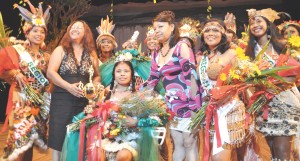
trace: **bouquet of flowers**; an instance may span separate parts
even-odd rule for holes
[[[222,70],[218,78],[216,85],[217,88],[215,88],[210,91],[211,101],[216,104],[217,103],[226,101],[230,97],[237,92],[242,93],[245,98],[248,87],[254,87],[261,90],[255,92],[248,102],[245,99],[244,102],[248,105],[247,110],[248,113],[252,114],[255,112],[259,113],[261,109],[273,96],[281,91],[281,85],[287,83],[282,77],[283,75],[279,73],[294,68],[293,66],[286,66],[290,64],[286,64],[268,69],[261,70],[258,65],[260,61],[258,60],[251,62],[249,57],[245,55],[244,50],[237,46],[236,51],[237,55],[235,61],[232,65],[229,65]],[[203,120],[205,116],[206,110],[209,104],[204,104],[193,119],[190,125],[190,129],[195,129]],[[265,51],[263,50],[257,55],[260,55]]]

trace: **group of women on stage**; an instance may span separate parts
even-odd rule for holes
[[[212,18],[201,23],[201,28],[198,21],[188,18],[177,23],[174,11],[162,11],[154,17],[144,42],[148,45],[149,53],[143,54],[135,48],[128,48],[115,53],[114,49],[118,46],[115,38],[111,33],[115,25],[108,19],[102,20],[97,30],[99,34],[95,42],[91,29],[85,21],[78,20],[70,24],[58,47],[50,53],[46,52],[44,41],[47,34],[47,25],[49,18],[49,7],[44,13],[41,6],[37,9],[28,1],[31,11],[19,6],[18,7],[25,22],[23,29],[26,39],[24,43],[6,47],[0,51],[0,77],[11,84],[7,109],[7,117],[4,128],[8,128],[9,134],[4,151],[3,159],[12,160],[32,160],[33,143],[44,149],[52,148],[52,161],[65,160],[111,160],[122,161],[141,160],[142,156],[149,156],[149,160],[172,160],[177,161],[218,160],[299,160],[299,134],[298,130],[300,110],[300,94],[297,88],[299,69],[299,46],[296,41],[300,33],[300,24],[295,21],[288,21],[276,27],[272,21],[280,18],[277,12],[271,9],[256,10],[252,9],[248,10],[249,20],[249,27],[241,39],[236,36],[235,15],[227,13],[224,21]],[[167,123],[152,123],[161,120],[158,115],[150,115],[145,118],[137,112],[132,111],[121,115],[121,111],[128,111],[140,102],[130,102],[130,106],[121,106],[133,99],[135,94],[155,89],[161,85],[164,97],[155,95],[155,99],[162,100],[171,119]],[[143,130],[159,126],[165,127],[170,135],[172,147],[172,155],[165,157],[166,153],[163,149],[157,158],[152,157],[153,153],[140,148],[141,142],[146,136],[142,135]],[[90,82],[101,92],[106,90],[104,99],[87,99],[87,92],[82,86]],[[72,137],[78,139],[69,139],[70,125],[79,121],[80,125]],[[200,38],[200,49],[195,49],[196,38]],[[131,38],[128,43],[137,44],[136,38]],[[138,95],[139,99],[147,101],[146,95]],[[69,147],[78,149],[78,152],[68,151]],[[116,131],[120,126],[125,133]],[[81,122],[86,122],[95,120],[83,126]],[[54,84],[54,89],[49,88],[50,84]],[[248,69],[253,72],[245,74]],[[114,108],[118,105],[124,109]],[[93,110],[87,112],[88,107]],[[156,150],[160,149],[157,143]],[[136,83],[140,78],[142,82]]]

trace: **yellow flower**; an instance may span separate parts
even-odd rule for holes
[[[110,135],[117,136],[115,135],[119,135],[118,134],[121,130],[117,128],[117,129],[112,130],[110,131]]]
[[[223,81],[224,81],[228,78],[227,77],[225,73],[221,73],[220,75],[220,79]]]
[[[298,36],[293,36],[288,39],[288,43],[293,47],[298,48],[300,47],[300,37]]]
[[[245,55],[244,51],[241,47],[237,47],[236,49],[237,57],[238,59],[245,60],[249,60],[249,57]]]
[[[240,79],[240,76],[236,74],[235,75],[235,71],[231,69],[229,72],[231,78],[236,79]]]

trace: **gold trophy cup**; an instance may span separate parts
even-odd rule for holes
[[[88,83],[85,85],[81,82],[80,81],[79,88],[83,90],[84,97],[88,99],[89,101],[89,105],[84,109],[85,113],[92,113],[93,109],[93,104],[92,106],[93,101],[98,102],[98,101],[101,102],[104,96],[104,90],[101,89],[100,83],[96,84],[98,85],[93,84],[92,79],[94,71],[92,64],[91,66],[88,71],[89,71],[89,83]]]

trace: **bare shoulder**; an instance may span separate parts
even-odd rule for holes
[[[235,57],[236,53],[236,50],[234,49],[227,49],[229,50],[225,51],[224,56],[229,57]]]

